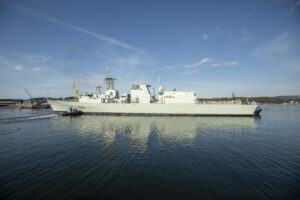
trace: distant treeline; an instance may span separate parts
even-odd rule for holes
[[[235,99],[239,99],[244,102],[248,101],[247,100],[251,102],[252,101],[256,101],[254,102],[265,104],[265,103],[270,104],[277,104],[290,103],[292,100],[295,104],[296,102],[300,103],[300,98],[290,99],[284,99],[276,97],[241,97],[235,97]],[[199,98],[196,100],[201,101],[230,101],[233,99],[231,98],[211,98],[209,99]]]

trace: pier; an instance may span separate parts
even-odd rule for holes
[[[47,98],[43,98],[42,96],[42,98],[24,99],[0,99],[0,107],[12,108],[19,109],[49,109],[50,107],[50,106],[47,101]]]

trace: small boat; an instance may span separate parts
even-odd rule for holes
[[[83,114],[83,112],[77,109],[73,109],[72,106],[69,111],[70,112],[63,112],[62,115],[65,116],[78,116]]]

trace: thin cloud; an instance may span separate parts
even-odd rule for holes
[[[227,62],[223,61],[220,63],[212,63],[208,65],[209,62],[213,61],[213,59],[208,58],[204,58],[198,62],[195,63],[190,65],[187,65],[183,66],[187,69],[191,69],[192,68],[201,66],[201,69],[207,68],[211,68],[227,66],[235,66],[239,65],[239,62],[237,61],[233,61]],[[198,70],[192,70],[188,71],[178,73],[181,75],[192,74],[196,74],[200,71]]]
[[[2,56],[0,56],[0,63],[6,66],[8,65],[8,63],[4,57]]]
[[[294,2],[287,13],[283,16],[286,16],[284,17],[294,15],[296,12],[298,6],[299,8],[300,4],[300,0],[295,0]]]
[[[288,14],[292,15],[292,14],[296,13],[296,9],[299,5],[300,7],[300,0],[296,1],[298,2],[295,2],[291,8],[290,12]]]
[[[300,6],[300,0],[298,0],[292,7],[293,10],[297,8],[296,7]]]
[[[10,3],[6,1],[2,2],[2,5],[21,12],[32,16],[52,23],[63,27],[66,28],[88,35],[105,42],[127,49],[140,53],[144,52],[143,51],[135,48],[130,45],[110,37],[104,36],[99,34],[77,26],[64,22],[58,19],[54,18],[42,13],[25,7],[12,3]]]
[[[51,59],[51,57],[49,56],[34,54],[24,54],[25,59],[32,63],[42,63],[49,62]]]
[[[212,67],[218,67],[222,66],[222,64],[218,63],[213,63],[209,66]]]
[[[249,34],[249,30],[246,26],[246,28],[244,28],[241,30],[241,34],[243,38],[239,40],[235,41],[239,43],[244,43],[249,41],[255,38],[254,37],[254,36]]]
[[[179,73],[179,75],[183,75],[192,74],[196,74],[200,71],[196,70],[191,70],[193,71],[187,71]]]
[[[32,71],[37,71],[35,72],[40,71],[41,71],[41,68],[40,67],[36,67],[32,69],[34,70]]]
[[[235,66],[239,65],[239,62],[237,61],[232,61],[230,62],[225,62],[225,66]]]
[[[241,32],[243,36],[249,35],[248,34],[248,30],[250,29],[246,28],[243,28]]]
[[[287,53],[293,44],[292,37],[292,35],[288,33],[282,33],[274,39],[270,41],[268,41],[264,43],[260,46],[254,49],[253,51],[253,55],[257,57],[263,57],[267,55],[282,54],[283,54]]]
[[[172,65],[166,65],[168,66],[164,66],[163,68],[169,70],[173,69],[175,67]]]
[[[14,67],[14,70],[18,71],[22,70],[22,67],[18,65]]]
[[[45,67],[46,66],[51,63],[52,58],[51,57],[47,55],[36,54],[32,54],[13,52],[1,51],[1,53],[5,56],[0,56],[0,67],[4,67],[3,68],[2,72],[11,73],[9,72],[16,71],[21,71],[25,73],[31,72],[34,71],[39,71],[42,69],[41,66]]]
[[[190,65],[186,65],[183,67],[188,68],[197,67],[202,65],[206,63],[211,61],[211,59],[209,58],[204,58],[198,62],[195,63]]]
[[[206,33],[204,36],[203,34],[203,39],[206,40],[208,39],[208,35]]]
[[[237,61],[223,61],[220,63],[212,63],[208,65],[209,62],[213,61],[213,59],[208,58],[204,58],[198,62],[197,62],[193,64],[183,66],[188,69],[197,67],[201,66],[201,68],[210,68],[226,66],[235,66],[239,65],[239,62]]]
[[[250,35],[248,36],[247,36],[243,38],[242,39],[237,41],[238,43],[242,43],[247,42],[255,38],[253,37],[255,36]]]

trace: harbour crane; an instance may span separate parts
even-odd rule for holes
[[[25,91],[28,95],[30,98],[32,104],[36,102],[35,101],[27,89],[25,89]]]
[[[73,89],[75,89],[75,98],[78,99],[79,95],[79,91],[77,87],[76,80],[74,79],[73,85]]]

